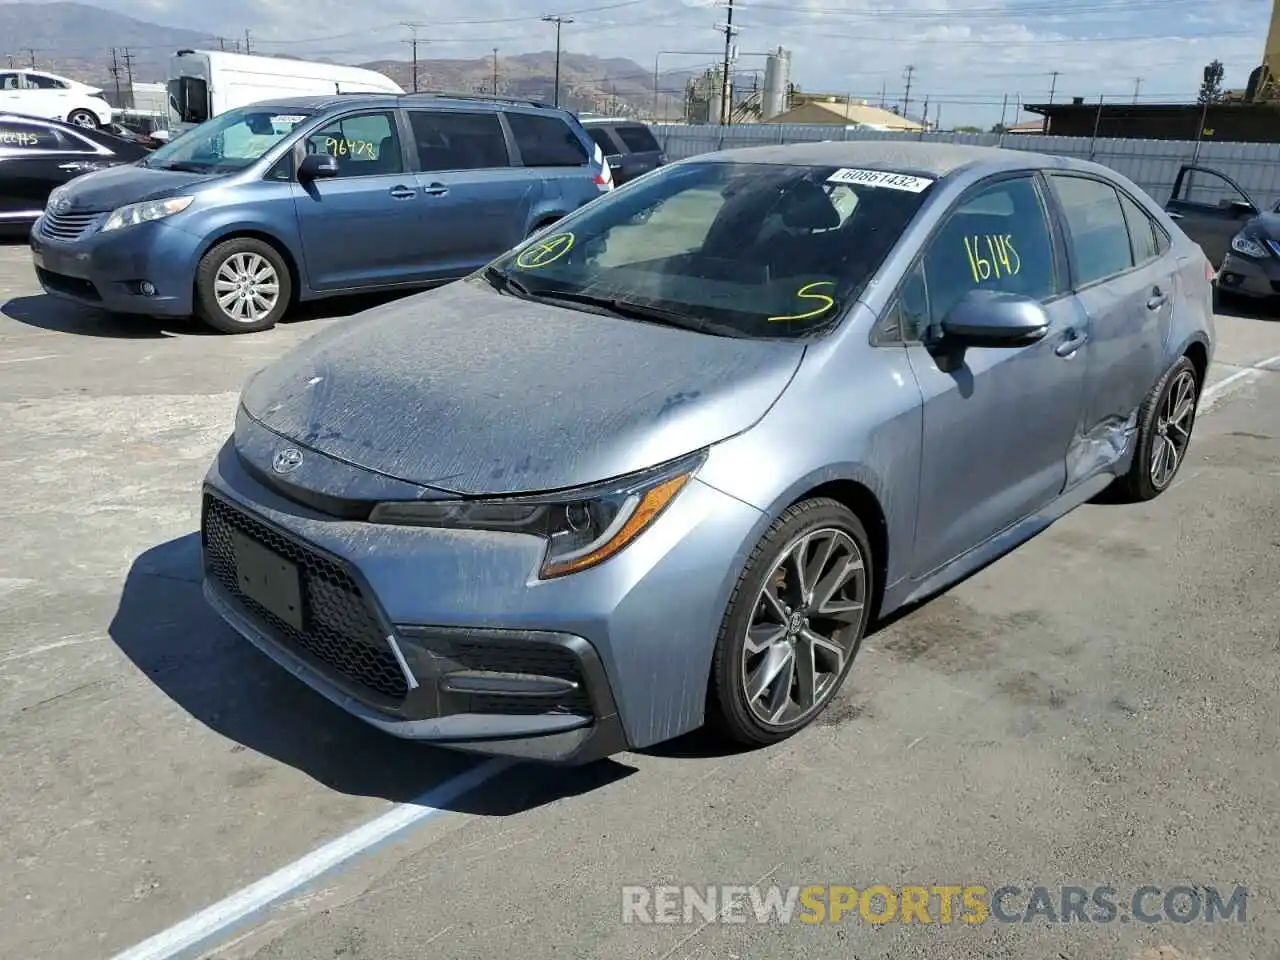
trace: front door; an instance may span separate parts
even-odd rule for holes
[[[304,141],[307,154],[330,154],[340,161],[337,177],[292,184],[293,196],[310,286],[317,291],[334,291],[424,280],[420,210],[422,199],[414,174],[407,171],[395,111],[374,111],[347,115],[307,135]]]
[[[511,164],[506,138],[497,111],[408,110],[409,124],[414,140],[412,153],[417,162],[416,182],[421,194],[423,268],[435,279],[445,280],[463,277],[524,239],[532,206],[541,198],[543,187],[538,178]]]
[[[1055,254],[1042,188],[1033,176],[1020,176],[983,185],[962,199],[933,238],[902,298],[908,319],[908,356],[923,396],[922,468],[913,574],[921,578],[1052,501],[1067,486],[1066,458],[1081,417],[1088,343],[1088,318],[1069,291]],[[1049,334],[1034,345],[1006,348],[970,348],[958,355],[926,346],[926,328],[935,327],[962,296],[977,288],[1001,290],[1040,300],[1052,321]]]
[[[1171,198],[1164,208],[1189,237],[1198,244],[1215,268],[1220,267],[1230,247],[1231,240],[1247,222],[1260,212],[1252,200],[1236,183],[1224,174],[1203,167],[1185,166],[1178,172]]]

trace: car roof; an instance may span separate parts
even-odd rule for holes
[[[1057,168],[1106,173],[1114,177],[1114,172],[1094,163],[1027,151],[974,145],[895,140],[848,140],[732,148],[700,158],[720,162],[740,162],[855,167],[887,170],[939,178],[973,167],[984,167],[992,170]]]
[[[352,92],[344,93],[309,95],[274,99],[251,105],[272,109],[295,109],[317,112],[352,106],[382,106],[386,107],[426,105],[475,109],[486,106],[493,109],[539,111],[566,117],[573,116],[567,111],[539,101],[479,95],[440,93],[408,93],[404,94]]]
[[[645,122],[636,118],[616,117],[586,116],[579,115],[579,121],[585,125],[628,124],[646,126]]]

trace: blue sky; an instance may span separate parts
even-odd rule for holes
[[[883,84],[890,101],[902,101],[905,67],[914,66],[911,96],[914,111],[927,96],[946,126],[958,123],[989,125],[1000,120],[1004,95],[1009,95],[1008,122],[1014,121],[1018,103],[1044,101],[1057,70],[1055,100],[1076,96],[1132,102],[1136,87],[1140,101],[1193,98],[1203,66],[1216,57],[1227,66],[1227,87],[1243,87],[1249,71],[1261,58],[1272,0],[1234,0],[1219,5],[1190,0],[735,0],[735,22],[742,27],[737,42],[745,53],[783,46],[793,51],[793,80],[805,89],[841,91],[878,101]],[[563,36],[566,49],[604,56],[626,56],[650,73],[659,50],[691,50],[693,55],[662,54],[660,69],[706,67],[724,41],[714,27],[724,19],[724,5],[706,0],[470,0],[445,4],[386,0],[368,5],[332,0],[225,0],[217,4],[197,4],[189,0],[98,0],[98,5],[152,21],[234,35],[251,30],[257,51],[323,56],[349,61],[407,54],[405,20],[421,20],[419,35],[432,41],[423,56],[485,57],[495,45],[504,55],[552,48],[554,32],[537,18],[550,12],[572,16]],[[741,67],[763,66],[763,59],[743,58]]]

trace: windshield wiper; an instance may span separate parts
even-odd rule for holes
[[[181,172],[206,173],[211,169],[211,165],[206,163],[201,163],[193,161],[174,161],[154,167],[160,169]]]
[[[485,269],[484,274],[485,278],[493,287],[501,292],[510,293],[523,299],[532,300],[538,299],[520,281],[495,267],[490,266]]]
[[[617,298],[596,296],[577,292],[560,292],[536,293],[537,298],[592,307],[620,317],[716,335],[735,337],[746,336],[742,331],[734,327],[691,316],[685,313],[657,306],[637,303]]]

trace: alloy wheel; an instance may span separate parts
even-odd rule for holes
[[[214,294],[223,313],[238,323],[259,323],[277,306],[280,293],[279,277],[274,266],[263,256],[250,252],[240,252],[229,257],[219,267],[214,279]]]
[[[82,112],[78,112],[71,119],[71,124],[84,128],[92,128],[97,126],[93,117],[86,113]]]
[[[1151,483],[1157,489],[1163,489],[1170,483],[1182,462],[1190,439],[1197,398],[1196,381],[1194,376],[1189,370],[1182,370],[1170,384],[1157,416],[1149,468]]]
[[[831,527],[806,533],[788,546],[767,577],[754,606],[744,641],[741,680],[749,707],[756,720],[769,727],[791,726],[816,713],[833,694],[857,645],[858,630],[868,598],[866,561],[856,541],[841,529]]]

